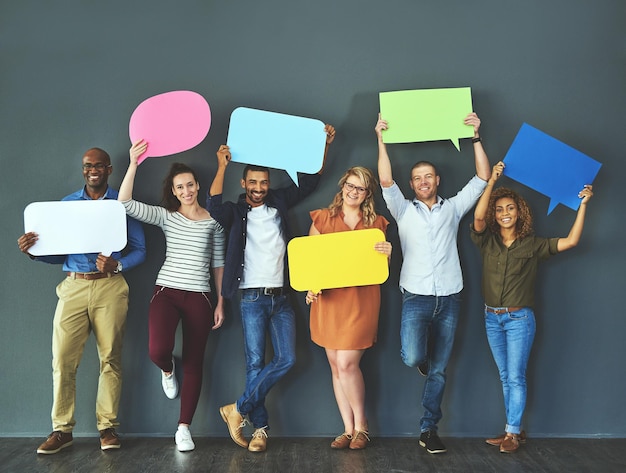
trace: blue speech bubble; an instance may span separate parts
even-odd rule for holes
[[[560,203],[574,210],[579,208],[581,200],[578,195],[585,185],[592,184],[602,164],[562,142],[529,125],[524,122],[503,161],[506,165],[503,174],[549,197],[550,201],[548,215]]]
[[[325,124],[319,120],[254,109],[239,107],[232,112],[231,116],[227,141],[231,154],[233,162],[252,164],[285,170],[294,182],[298,183],[297,172],[315,174],[322,168],[326,142]]]

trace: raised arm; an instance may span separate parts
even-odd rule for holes
[[[324,130],[326,133],[326,143],[324,153],[322,166],[318,173],[319,175],[323,172],[325,165],[329,146],[334,140],[336,131],[334,127],[330,124],[326,124]]]
[[[485,219],[491,194],[496,182],[501,175],[505,166],[501,160],[494,167],[486,187],[475,208],[473,226],[474,230],[481,233],[486,227],[486,223]]]
[[[491,174],[491,170],[488,158],[480,140],[479,130],[481,122],[476,113],[473,112],[468,114],[464,121],[465,125],[469,125],[473,126],[474,130],[473,146],[474,150],[476,171],[477,176],[485,181],[489,180]]]
[[[231,160],[231,154],[228,145],[221,145],[216,153],[218,162],[218,167],[213,181],[210,188],[209,192],[210,196],[218,195],[223,193],[223,187],[225,175],[226,168]]]
[[[386,121],[382,119],[380,113],[378,115],[378,120],[375,127],[375,131],[377,136],[378,146],[378,169],[379,181],[382,187],[390,187],[393,183],[392,170],[390,160],[387,152],[386,145],[383,141],[382,135],[382,131],[388,129],[388,125]]]
[[[130,159],[128,168],[119,190],[118,199],[120,201],[127,201],[132,199],[133,190],[135,177],[138,165],[138,157],[146,151],[149,144],[143,140],[133,143],[129,151]]]
[[[565,251],[577,246],[583,230],[587,204],[593,195],[592,189],[592,185],[585,185],[583,189],[579,194],[579,196],[582,200],[577,213],[576,218],[570,231],[566,238],[560,238],[557,244],[557,248],[559,252]]]

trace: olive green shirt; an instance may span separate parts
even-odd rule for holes
[[[483,270],[482,275],[482,293],[486,305],[493,307],[534,307],[534,289],[538,263],[559,252],[557,246],[559,238],[544,238],[533,236],[529,236],[521,240],[515,240],[508,248],[502,243],[501,236],[497,235],[486,229],[482,232],[477,232],[471,227],[471,239],[480,249]]]

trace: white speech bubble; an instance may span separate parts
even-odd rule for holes
[[[124,205],[116,200],[93,200],[38,202],[29,204],[24,211],[24,228],[26,233],[31,232],[37,233],[39,237],[37,242],[29,249],[29,253],[35,256],[98,253],[108,256],[113,252],[122,250],[126,245],[127,239],[126,215]]]

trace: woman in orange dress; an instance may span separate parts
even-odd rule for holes
[[[364,449],[369,439],[368,426],[365,414],[365,385],[359,364],[364,352],[376,342],[380,301],[380,285],[366,286],[328,289],[318,293],[307,291],[306,304],[311,304],[310,327],[312,340],[319,346],[324,347],[331,369],[334,393],[344,425],[344,432],[331,443],[331,449]],[[358,166],[349,169],[338,182],[340,190],[329,207],[310,212],[312,222],[309,235],[377,228],[385,232],[389,222],[383,217],[376,214],[374,206],[374,192],[377,187],[375,177],[369,169]],[[388,241],[376,242],[373,249],[390,257],[392,248]],[[358,272],[364,268],[353,268]]]

